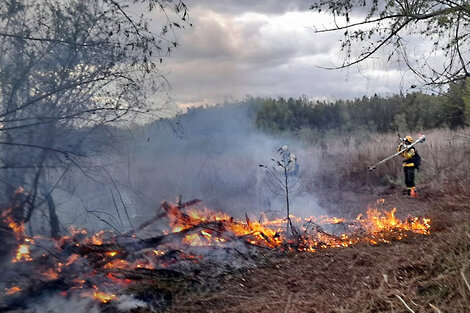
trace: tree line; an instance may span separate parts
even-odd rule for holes
[[[387,97],[376,95],[368,97],[357,98],[353,100],[319,101],[312,101],[305,97],[293,98],[254,98],[249,100],[254,103],[256,110],[255,122],[258,127],[266,131],[278,133],[287,132],[295,133],[305,129],[310,129],[323,132],[350,133],[361,131],[367,131],[383,133],[401,131],[419,131],[424,129],[443,128],[457,129],[470,125],[470,83],[468,80],[451,84],[447,92],[439,95],[433,95],[416,92],[405,94],[399,94]]]

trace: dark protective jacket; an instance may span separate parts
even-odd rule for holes
[[[402,153],[401,154],[404,159],[403,160],[403,166],[406,167],[414,167],[415,165],[413,160],[416,153],[414,147],[410,147],[412,148],[407,149]],[[402,142],[398,147],[398,152],[402,150],[402,149],[407,146],[405,145]]]

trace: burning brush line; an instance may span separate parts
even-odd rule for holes
[[[345,247],[360,243],[373,244],[386,243],[402,239],[412,233],[425,235],[430,233],[430,219],[411,217],[401,220],[396,217],[396,209],[389,211],[381,211],[375,208],[369,208],[366,214],[351,220],[325,216],[304,218],[290,216],[294,227],[291,233],[285,234],[285,219],[272,220],[263,215],[259,220],[253,221],[247,217],[243,220],[236,220],[227,214],[200,207],[200,201],[195,200],[191,202],[174,204],[163,202],[160,211],[153,217],[139,226],[136,230],[123,234],[103,231],[90,236],[86,230],[70,228],[70,234],[57,240],[38,236],[30,237],[26,235],[24,225],[15,222],[11,216],[11,210],[7,210],[2,214],[1,219],[14,240],[17,248],[11,259],[9,273],[27,272],[29,279],[16,279],[22,283],[8,283],[3,286],[4,301],[0,305],[9,308],[16,308],[43,289],[51,290],[64,297],[88,297],[102,303],[110,303],[118,301],[121,294],[133,286],[151,281],[171,280],[182,276],[210,256],[206,251],[228,250],[233,249],[239,252],[239,247],[244,246],[250,249],[267,249],[277,251],[297,251],[314,252],[320,249]],[[144,236],[143,232],[152,230],[151,225],[163,219],[169,219],[169,228],[163,232],[154,231],[151,235]]]

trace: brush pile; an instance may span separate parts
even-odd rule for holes
[[[85,229],[70,229],[70,234],[59,239],[37,236],[27,236],[23,224],[15,222],[11,210],[5,210],[1,217],[1,228],[5,238],[15,247],[9,260],[3,266],[5,274],[0,285],[3,295],[0,305],[0,311],[30,309],[47,297],[60,298],[70,302],[91,299],[87,304],[100,310],[127,311],[140,307],[153,311],[160,311],[171,303],[172,295],[192,289],[209,288],[216,285],[220,276],[262,264],[266,258],[274,253],[287,253],[313,252],[323,249],[345,247],[360,243],[373,244],[386,243],[404,238],[410,233],[429,234],[430,219],[411,217],[401,221],[395,217],[395,209],[389,212],[382,212],[376,209],[369,208],[365,216],[360,215],[354,220],[349,221],[337,218],[321,217],[299,218],[291,215],[288,219],[268,219],[265,215],[255,222],[246,216],[244,220],[236,220],[229,215],[204,208],[198,199],[188,202],[175,204],[164,202],[156,214],[134,230],[124,234],[110,231],[103,231],[90,236]],[[168,226],[162,228],[163,221]]]

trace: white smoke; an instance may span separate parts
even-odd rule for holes
[[[65,313],[63,312],[72,313],[100,313],[99,307],[92,300],[87,298],[71,297],[70,298],[58,295],[53,296],[47,296],[40,299],[29,304],[27,310],[26,308],[25,313]]]

